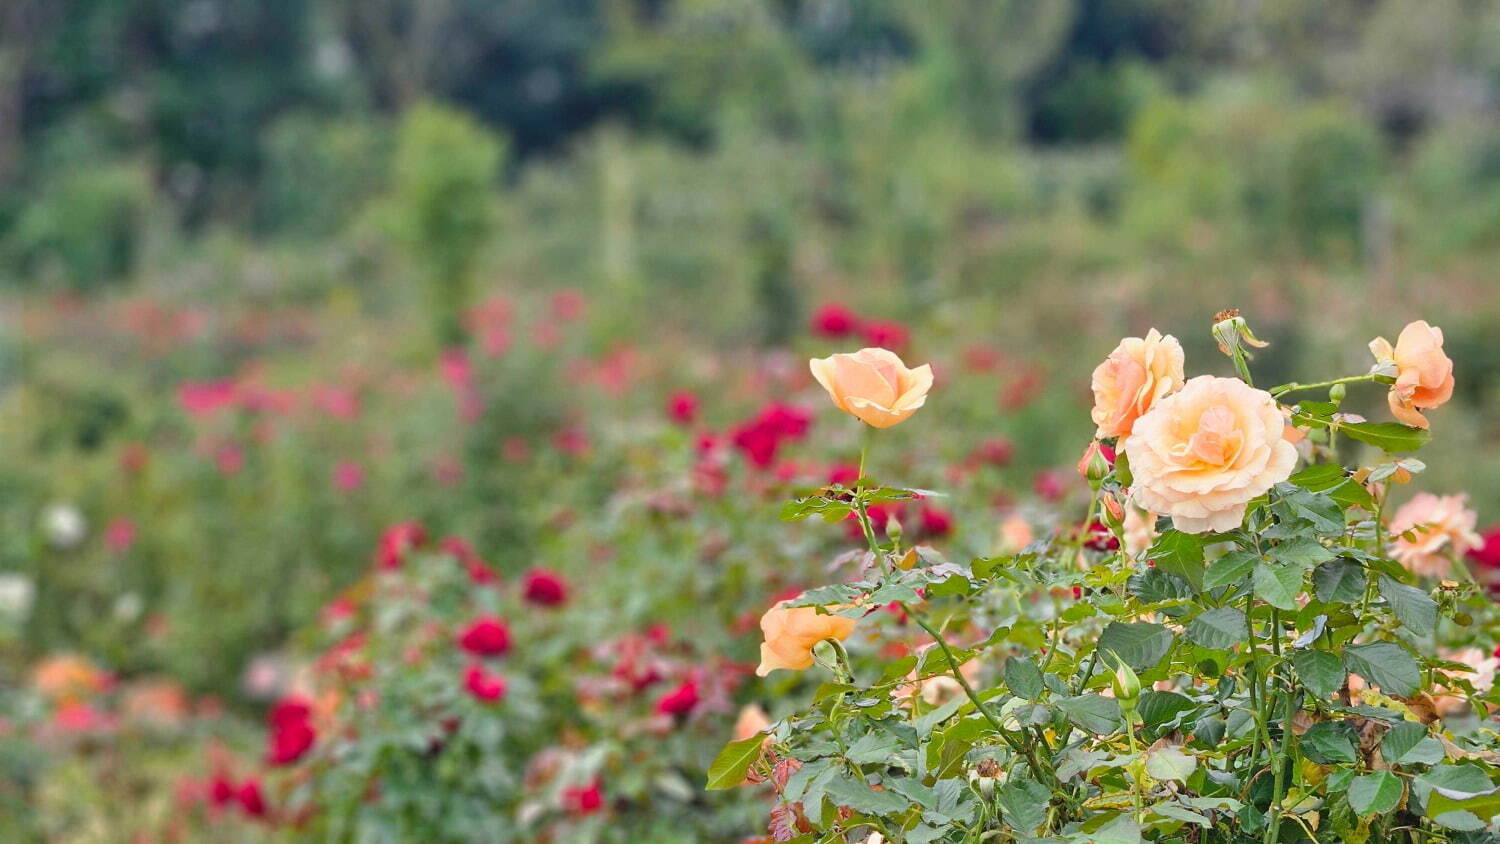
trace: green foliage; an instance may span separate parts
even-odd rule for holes
[[[472,278],[481,249],[494,232],[497,179],[504,155],[504,143],[465,114],[428,103],[410,110],[398,128],[391,193],[388,199],[391,223],[420,272],[428,294],[428,306],[439,342],[451,344],[463,338],[462,313],[470,305]]]

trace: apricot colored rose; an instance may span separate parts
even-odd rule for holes
[[[1126,337],[1093,371],[1091,383],[1095,404],[1091,416],[1097,427],[1096,436],[1100,438],[1122,437],[1131,433],[1136,420],[1150,409],[1157,401],[1181,388],[1184,382],[1184,354],[1179,342],[1172,335],[1162,335],[1153,327],[1144,338]]]
[[[1148,512],[1172,517],[1175,528],[1185,533],[1224,532],[1241,526],[1247,503],[1289,476],[1298,457],[1295,447],[1284,438],[1285,421],[1272,395],[1235,379],[1202,375],[1187,382],[1181,390],[1158,401],[1151,410],[1137,420],[1132,433],[1123,443],[1135,479],[1131,497]]]
[[[856,619],[820,613],[816,607],[788,607],[789,600],[777,603],[762,616],[760,624],[765,640],[761,647],[761,661],[756,671],[757,676],[765,676],[777,669],[804,670],[813,664],[812,648],[818,643],[826,639],[844,640],[851,634],[856,624]]]
[[[813,376],[827,391],[837,407],[876,428],[887,428],[904,421],[923,405],[933,382],[933,375],[930,364],[908,369],[896,354],[886,349],[870,347],[851,354],[837,354],[827,358],[810,360],[809,365]]]
[[[1442,330],[1423,321],[1417,321],[1409,324],[1403,329],[1394,348],[1381,336],[1370,342],[1370,349],[1379,364],[1394,363],[1397,379],[1388,392],[1388,404],[1397,420],[1409,426],[1426,429],[1430,423],[1418,410],[1436,408],[1450,400],[1454,387],[1453,363],[1442,350],[1444,340]]]
[[[738,715],[732,731],[732,739],[738,741],[763,732],[770,728],[772,724],[766,711],[759,704],[751,703],[742,707]]]
[[[1484,541],[1476,532],[1477,514],[1467,507],[1467,496],[1461,494],[1441,496],[1423,492],[1416,495],[1396,512],[1389,525],[1393,539],[1389,550],[1392,557],[1414,573],[1426,576],[1446,576],[1450,570],[1452,557],[1461,556]]]

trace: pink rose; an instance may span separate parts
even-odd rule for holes
[[[1147,412],[1157,401],[1181,388],[1184,383],[1184,354],[1179,342],[1172,335],[1162,335],[1153,327],[1144,338],[1127,337],[1094,369],[1091,384],[1095,400],[1092,418],[1097,426],[1096,436],[1100,438],[1121,437],[1130,434],[1137,419]]]
[[[1441,496],[1423,492],[1418,494],[1400,508],[1391,520],[1390,529],[1393,539],[1389,550],[1392,557],[1418,575],[1442,577],[1449,573],[1452,559],[1482,544],[1483,540],[1476,532],[1477,514],[1467,507],[1467,496],[1462,494]]]
[[[1187,382],[1181,390],[1156,402],[1150,411],[1135,421],[1132,434],[1122,442],[1134,476],[1133,500],[1149,512],[1172,517],[1175,528],[1185,533],[1226,532],[1241,526],[1247,503],[1289,476],[1298,456],[1295,447],[1284,438],[1284,420],[1273,396],[1235,379],[1202,375]]]
[[[1370,342],[1370,349],[1379,366],[1394,366],[1396,379],[1388,394],[1388,402],[1394,416],[1403,424],[1424,429],[1429,428],[1429,422],[1418,410],[1435,408],[1450,400],[1454,386],[1453,363],[1442,350],[1444,340],[1442,330],[1423,321],[1417,321],[1409,324],[1403,329],[1394,348],[1381,336]]]

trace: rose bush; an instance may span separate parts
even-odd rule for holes
[[[753,732],[739,730],[708,771],[709,789],[758,789],[771,802],[768,836],[777,841],[884,841],[1231,842],[1492,840],[1500,810],[1500,699],[1494,688],[1497,612],[1464,563],[1465,555],[1487,546],[1463,497],[1420,494],[1392,515],[1390,492],[1425,467],[1409,455],[1429,439],[1424,411],[1440,406],[1452,391],[1453,365],[1441,351],[1441,332],[1422,321],[1408,326],[1394,350],[1378,339],[1370,373],[1262,390],[1252,384],[1250,349],[1264,346],[1236,311],[1215,319],[1213,335],[1241,377],[1184,377],[1181,347],[1168,335],[1126,339],[1094,373],[1096,439],[1078,465],[1092,493],[1078,526],[966,562],[909,539],[887,514],[937,493],[878,483],[862,471],[787,502],[782,519],[854,520],[865,545],[848,580],[803,592],[766,612],[762,667],[822,671],[822,683],[791,712]],[[880,448],[875,428],[924,424],[914,412],[868,418],[851,396],[889,410],[906,368],[893,353],[868,350],[811,362],[837,407],[868,423],[864,443]],[[1350,384],[1386,385],[1395,422],[1368,422],[1342,409]]]

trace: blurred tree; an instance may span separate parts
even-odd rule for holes
[[[388,206],[398,233],[421,273],[428,292],[428,304],[437,341],[443,345],[460,344],[464,336],[462,314],[468,305],[475,262],[494,225],[497,178],[505,152],[504,142],[465,114],[429,103],[416,106],[407,113],[398,131],[393,187]]]

